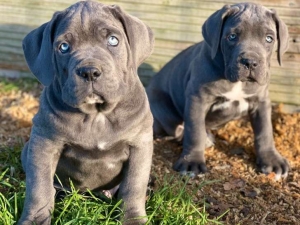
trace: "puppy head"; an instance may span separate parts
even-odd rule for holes
[[[277,58],[280,65],[281,63],[281,57],[288,47],[288,31],[286,26],[283,21],[279,18],[274,10],[270,10],[258,4],[246,3],[243,3],[230,6],[226,5],[220,10],[216,12],[207,20],[203,26],[203,35],[206,42],[211,48],[211,55],[213,59],[218,54],[222,54],[225,65],[225,78],[232,82],[241,81],[245,81],[256,82],[261,85],[266,84],[269,80],[269,72],[271,54],[277,41]]]
[[[138,66],[152,53],[154,39],[152,32],[145,24],[138,19],[129,15],[123,11],[117,6],[108,6],[97,2],[89,1],[84,1],[75,4],[61,12],[56,12],[51,21],[34,30],[25,37],[23,41],[23,46],[25,58],[29,67],[32,72],[43,85],[48,86],[55,82],[61,91],[61,97],[64,102],[70,106],[76,108],[100,108],[106,105],[118,102],[138,79],[136,71]]]

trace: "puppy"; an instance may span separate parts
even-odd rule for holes
[[[154,119],[154,134],[161,136],[169,135],[179,139],[183,136],[183,152],[175,164],[174,169],[184,174],[188,172],[195,174],[207,172],[205,161],[204,152],[207,136],[207,130],[216,129],[229,121],[248,115],[254,131],[257,162],[258,169],[264,173],[276,172],[276,179],[287,177],[288,171],[288,162],[277,151],[274,144],[271,120],[271,106],[268,89],[270,81],[270,61],[272,53],[277,43],[277,57],[280,65],[282,54],[288,49],[288,31],[286,26],[274,10],[270,10],[260,5],[251,3],[243,3],[232,5],[227,5],[210,16],[202,27],[203,41],[181,52],[155,75],[147,88],[147,92]]]
[[[23,41],[23,47],[26,60],[31,71],[45,87],[40,98],[40,108],[33,120],[33,125],[30,137],[22,152],[22,164],[26,174],[26,194],[23,212],[18,225],[35,224],[43,225],[50,224],[51,216],[54,206],[54,200],[55,190],[53,186],[55,173],[64,187],[68,187],[70,179],[78,190],[84,191],[88,189],[93,191],[108,190],[120,185],[118,198],[123,199],[124,219],[124,224],[142,224],[146,222],[145,201],[146,190],[151,166],[153,146],[153,135],[152,128],[153,120],[145,91],[137,75],[137,68],[152,52],[154,39],[152,31],[140,20],[127,14],[117,6],[108,6],[94,1],[83,1],[75,4],[63,11],[55,13],[52,20],[29,33]]]

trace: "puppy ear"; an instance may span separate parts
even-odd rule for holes
[[[25,58],[29,68],[36,78],[45,86],[49,86],[53,80],[54,76],[54,70],[52,61],[53,51],[53,42],[52,38],[54,35],[54,26],[58,13],[55,13],[51,21],[42,25],[29,33],[23,40],[23,49]]]
[[[217,11],[210,16],[205,22],[202,27],[202,34],[205,40],[211,48],[211,55],[212,59],[216,56],[219,46],[222,31],[223,23],[224,22],[226,17],[239,10],[240,9],[236,6],[225,5],[223,8]]]
[[[274,9],[270,10],[273,12],[273,18],[275,22],[276,26],[277,36],[278,43],[277,44],[277,59],[280,66],[281,66],[282,62],[282,60],[281,59],[283,54],[287,51],[289,42],[289,36],[288,29],[286,25],[279,17]]]
[[[130,15],[123,11],[120,7],[116,5],[109,6],[109,7],[114,16],[121,22],[124,28],[129,44],[133,56],[133,60],[135,64],[136,68],[148,57],[149,57],[153,50],[154,44],[154,36],[152,31],[149,27],[136,17]]]

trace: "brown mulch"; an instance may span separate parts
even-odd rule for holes
[[[288,159],[291,168],[287,179],[283,181],[274,181],[274,173],[268,175],[260,174],[256,171],[255,165],[254,142],[253,133],[249,121],[245,119],[229,122],[225,127],[214,132],[216,139],[215,146],[206,149],[206,160],[209,171],[207,174],[195,178],[191,183],[200,183],[203,181],[218,180],[215,183],[205,186],[197,192],[195,199],[201,201],[205,200],[208,205],[207,210],[212,217],[216,217],[222,214],[229,209],[229,211],[223,218],[226,224],[274,224],[278,225],[289,224],[297,225],[300,224],[300,119],[300,113],[296,113],[288,114],[283,112],[281,104],[273,108],[272,117],[274,132],[275,143],[278,150],[284,157]],[[180,143],[155,140],[155,149],[153,171],[157,174],[174,173],[172,170],[172,164],[177,159],[180,154],[182,147]]]
[[[267,175],[259,174],[255,168],[255,157],[253,149],[253,134],[248,120],[241,120],[230,122],[223,128],[214,132],[216,139],[215,146],[206,149],[206,159],[209,172],[190,181],[190,186],[206,181],[216,181],[199,189],[193,198],[197,202],[206,202],[206,209],[211,217],[216,217],[229,210],[222,218],[225,224],[281,224],[300,224],[300,113],[287,114],[283,112],[281,105],[274,107],[272,117],[276,146],[280,153],[289,160],[291,168],[287,180],[274,182],[274,174]],[[11,146],[28,140],[30,131],[31,121],[38,108],[38,97],[40,90],[38,88],[29,92],[16,91],[6,92],[0,92],[0,145]],[[159,181],[166,174],[176,174],[172,169],[172,164],[178,157],[182,149],[181,144],[173,141],[155,140],[155,146],[152,171]]]

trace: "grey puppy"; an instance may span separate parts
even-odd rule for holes
[[[276,179],[286,177],[289,169],[288,162],[277,151],[274,144],[271,120],[271,107],[268,90],[270,79],[269,71],[271,54],[277,42],[277,54],[279,65],[283,54],[288,48],[288,31],[286,26],[274,11],[257,4],[246,3],[231,5],[226,5],[221,9],[212,14],[206,21],[202,27],[203,41],[181,52],[154,76],[147,88],[147,92],[154,119],[154,134],[161,136],[167,135],[180,139],[183,135],[183,151],[179,159],[174,165],[174,169],[184,174],[188,172],[195,174],[207,172],[204,153],[208,130],[217,128],[234,119],[249,115],[255,138],[256,160],[259,170],[265,173],[276,172]]]
[[[152,117],[146,93],[137,75],[137,68],[152,52],[154,40],[152,31],[141,20],[127,14],[117,6],[109,6],[96,2],[79,2],[60,12],[55,13],[52,20],[29,33],[23,41],[23,45],[26,61],[32,72],[45,87],[40,98],[40,108],[33,120],[33,125],[30,137],[22,152],[22,164],[26,174],[26,196],[23,212],[18,224],[50,224],[51,216],[54,206],[54,200],[55,190],[53,185],[55,172],[64,187],[68,187],[70,178],[77,189],[84,191],[88,189],[96,191],[112,189],[120,184],[119,197],[123,199],[123,206],[125,213],[124,224],[142,224],[146,222],[145,198],[152,160],[153,144]],[[136,220],[129,220],[137,217],[143,217]]]

